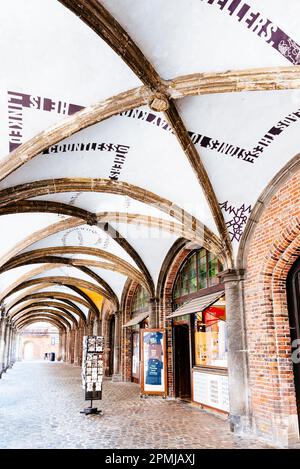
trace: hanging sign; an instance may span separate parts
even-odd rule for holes
[[[102,392],[103,372],[104,368],[103,364],[103,360],[104,338],[101,336],[84,336],[83,341],[83,350],[82,373],[82,384],[85,391],[85,400],[98,400],[102,399]]]
[[[141,389],[143,394],[149,394],[166,395],[166,364],[165,341],[165,332],[160,329],[143,329],[140,331],[141,335]]]

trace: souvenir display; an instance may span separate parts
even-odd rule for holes
[[[102,399],[102,392],[103,372],[104,368],[103,365],[103,354],[104,338],[101,336],[84,336],[83,341],[83,349],[82,372],[82,384],[85,391],[85,400],[98,400]]]

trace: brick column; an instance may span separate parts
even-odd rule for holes
[[[98,321],[97,334],[99,336],[103,336],[103,329],[102,331],[103,325],[103,321],[101,320]]]
[[[120,338],[121,340],[120,328],[121,312],[116,310],[115,314],[114,345],[114,357],[113,372],[112,381],[121,381],[122,379],[120,372],[120,355],[121,345]]]
[[[78,346],[79,360],[78,365],[81,366],[82,364],[83,346],[83,338],[85,334],[84,324],[79,327],[78,334]]]
[[[65,361],[65,333],[63,330],[59,329],[59,348],[58,357],[59,361]]]
[[[74,349],[74,330],[70,329],[67,332],[67,363],[72,364],[74,359],[74,353],[73,355]]]
[[[86,335],[90,336],[93,335],[93,323],[89,322],[86,325]]]
[[[79,340],[80,340],[79,333],[79,329],[74,329],[74,347],[73,358],[74,356],[73,364],[77,366],[80,364],[80,356],[79,358],[80,353]]]
[[[243,271],[228,270],[222,274],[222,280],[225,285],[226,313],[226,318],[228,337],[228,366],[230,411],[229,418],[231,430],[237,433],[245,432],[249,431],[250,425],[249,403],[248,390],[248,360],[245,329],[243,296],[244,282]]]
[[[159,325],[159,319],[158,308],[159,300],[157,297],[154,297],[150,298],[150,308],[149,323],[149,327],[152,328],[157,328]]]

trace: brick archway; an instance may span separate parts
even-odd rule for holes
[[[122,351],[121,354],[121,370],[122,376],[124,381],[131,381],[132,361],[132,334],[130,328],[122,327],[121,334]],[[131,318],[132,301],[136,290],[139,284],[135,281],[128,279],[124,287],[121,303],[122,307],[122,325],[126,324]]]
[[[253,429],[256,433],[269,438],[279,444],[286,445],[298,439],[298,423],[292,360],[291,355],[292,351],[291,345],[286,287],[287,276],[296,259],[300,256],[300,172],[299,168],[282,181],[274,188],[272,197],[268,200],[251,234],[251,238],[247,247],[247,256],[245,260],[247,265],[244,295],[245,303],[245,316],[249,363],[250,403]]]
[[[173,288],[177,274],[181,266],[191,253],[191,249],[187,248],[189,241],[185,240],[178,240],[171,248],[164,261],[158,284],[158,297],[160,298],[159,321],[159,326],[165,328],[167,341],[167,383],[168,395],[173,398],[175,394],[174,387],[173,351],[172,325],[171,320],[166,319],[167,316],[172,313],[172,298]]]

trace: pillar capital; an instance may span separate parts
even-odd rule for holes
[[[155,296],[151,297],[150,297],[149,301],[152,303],[158,303],[159,301],[159,297]]]
[[[222,272],[218,275],[223,283],[235,282],[244,280],[245,273],[245,269],[229,269],[227,270]]]

